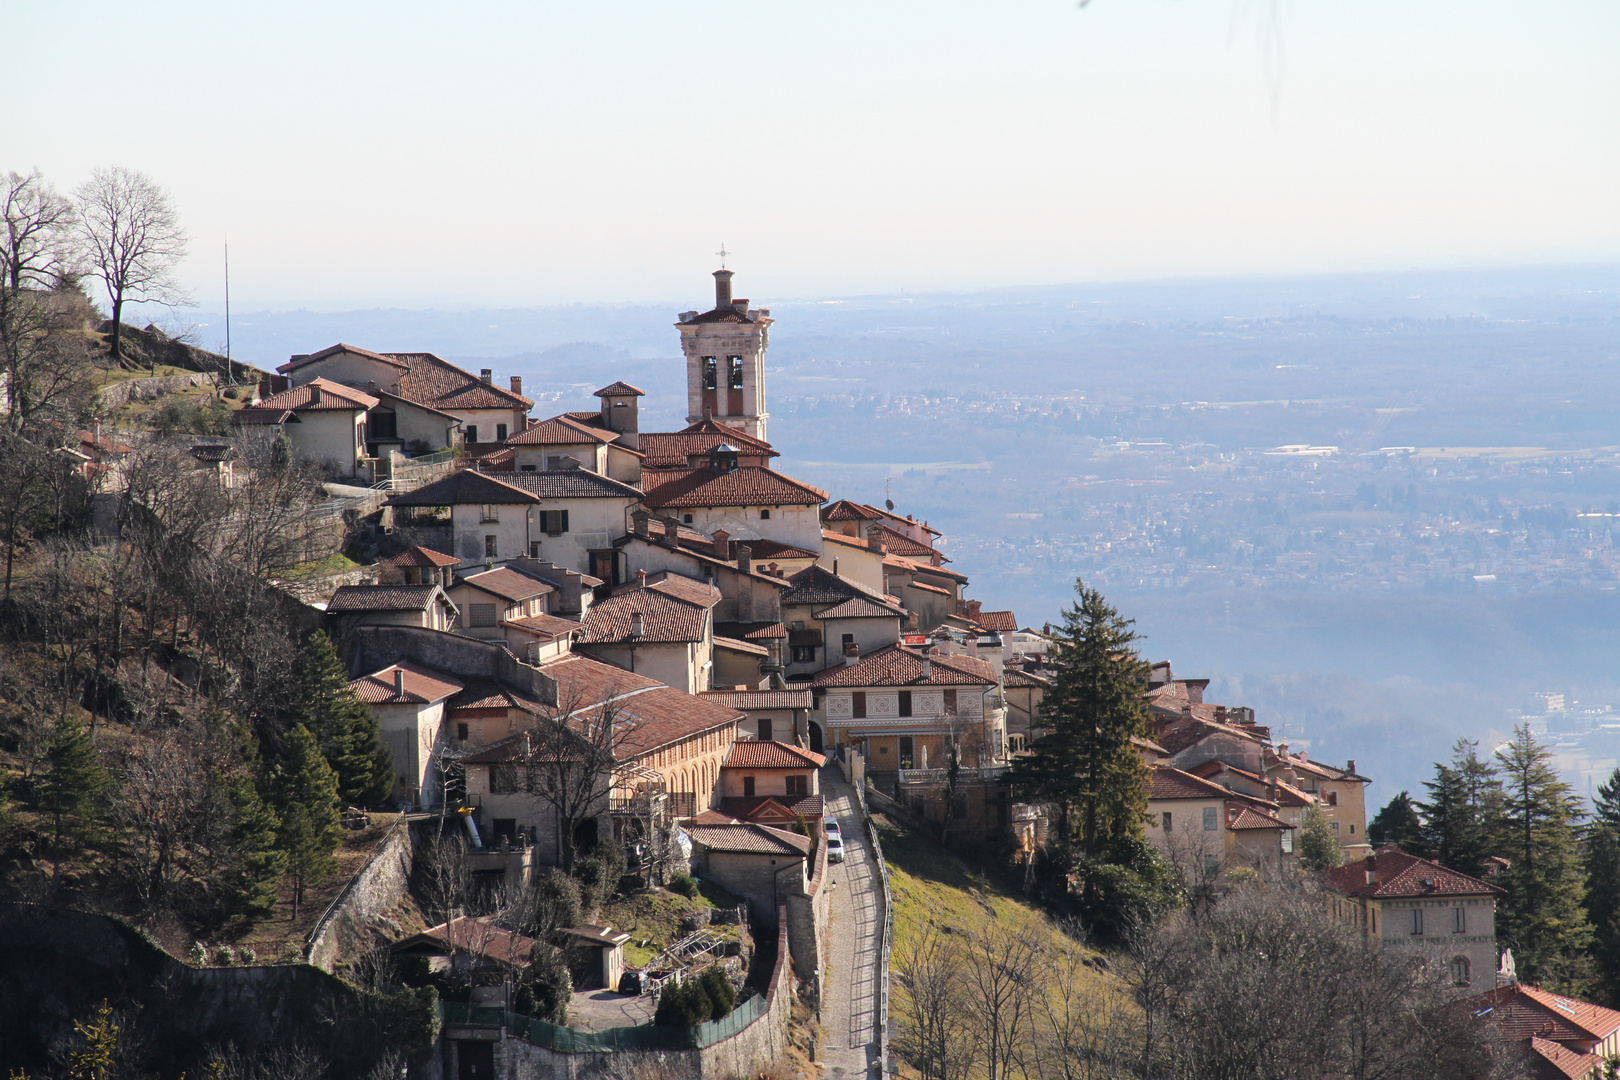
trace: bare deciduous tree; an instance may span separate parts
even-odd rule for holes
[[[110,351],[115,360],[121,360],[121,315],[126,302],[157,302],[172,307],[190,302],[172,274],[176,264],[185,254],[188,240],[165,190],[145,174],[118,165],[95,169],[89,179],[76,190],[81,235],[92,274],[102,282],[111,306],[112,329]]]
[[[894,959],[894,974],[904,993],[900,998],[898,1034],[899,1050],[926,1080],[962,1080],[973,1057],[965,1003],[964,965],[958,938],[931,924]]]
[[[524,790],[538,797],[550,810],[557,833],[559,860],[565,870],[573,870],[576,856],[576,835],[582,825],[602,812],[612,791],[620,785],[622,771],[638,725],[619,702],[617,688],[609,687],[601,704],[577,700],[560,703],[552,718],[542,718],[525,732],[525,750],[517,764]]]
[[[78,219],[73,205],[35,170],[26,175],[12,171],[0,178],[0,249],[0,287],[16,291],[27,289],[52,291],[76,271],[74,229]]]

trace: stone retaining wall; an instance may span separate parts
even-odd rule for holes
[[[375,853],[322,916],[306,940],[305,962],[327,972],[334,972],[339,961],[369,939],[371,922],[396,906],[406,894],[414,864],[410,830],[405,821],[404,815],[400,815]]]
[[[202,386],[215,387],[218,383],[218,375],[211,373],[191,373],[186,374],[125,380],[109,384],[98,391],[103,408],[110,409],[117,408],[131,401],[150,401],[167,394]]]

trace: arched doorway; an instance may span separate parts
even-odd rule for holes
[[[819,754],[824,753],[824,742],[822,728],[816,721],[809,721],[807,725],[809,746],[811,752]]]

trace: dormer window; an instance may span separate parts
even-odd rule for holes
[[[728,444],[722,444],[710,451],[710,466],[712,471],[722,473],[737,470],[739,451]]]

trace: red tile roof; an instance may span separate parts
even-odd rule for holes
[[[529,962],[536,940],[502,929],[485,919],[463,916],[397,942],[391,946],[391,952],[421,952],[438,948],[448,952],[470,952],[479,954],[512,966],[522,966]]]
[[[712,608],[720,602],[722,596],[718,588],[709,583],[666,571],[649,573],[646,588],[707,608]],[[625,593],[637,591],[641,587],[633,582],[616,588],[614,593]]]
[[[464,689],[465,684],[453,676],[411,661],[404,661],[350,682],[350,687],[362,701],[372,704],[428,703],[450,697]],[[395,673],[398,669],[404,671],[404,696],[395,693]]]
[[[1527,984],[1513,984],[1497,988],[1467,1000],[1475,1015],[1487,1018],[1498,1025],[1502,1039],[1517,1040],[1540,1034],[1555,1042],[1604,1040],[1620,1029],[1620,1012],[1577,999],[1557,995]]]
[[[338,587],[328,603],[327,611],[333,613],[384,611],[422,611],[429,607],[436,594],[443,595],[438,585],[344,585]]]
[[[981,611],[976,620],[984,629],[1000,633],[1010,633],[1017,631],[1017,624],[1013,611]]]
[[[619,437],[617,433],[589,426],[564,415],[540,421],[531,425],[520,433],[510,436],[506,441],[507,446],[576,445],[584,443],[611,443]]]
[[[1018,668],[1008,667],[1003,671],[1003,687],[1024,687],[1044,689],[1051,689],[1056,684],[1049,677]]]
[[[716,634],[713,639],[714,647],[718,649],[723,649],[759,656],[769,656],[769,650],[763,646],[739,639],[729,638],[723,635]]]
[[[858,537],[852,537],[834,530],[822,529],[821,531],[824,541],[831,542],[867,551],[873,550],[866,541]]]
[[[694,643],[704,641],[709,609],[719,600],[718,595],[697,602],[679,593],[650,585],[644,590],[633,585],[617,591],[592,605],[582,621],[586,643]],[[633,616],[639,612],[642,619],[641,633],[635,637]]]
[[[507,567],[499,567],[460,577],[456,585],[466,585],[498,597],[515,602],[519,602],[556,592],[552,585]]]
[[[523,505],[540,503],[540,498],[526,490],[506,481],[472,469],[456,471],[450,475],[414,490],[396,495],[385,502],[386,506],[435,506],[492,504],[497,505]]]
[[[348,353],[359,356],[402,370],[408,370],[408,365],[387,355],[340,343],[299,358],[293,359],[277,368],[277,372],[285,374],[340,353]]]
[[[791,796],[783,794],[771,796],[730,796],[721,798],[722,809],[736,819],[759,822],[772,821],[792,821],[796,815],[807,819],[817,819],[826,815],[822,795]]]
[[[815,558],[817,553],[801,548],[767,539],[741,539],[733,538],[731,546],[744,545],[749,546],[754,560]]]
[[[906,614],[902,609],[886,604],[882,604],[865,597],[853,597],[837,605],[813,612],[813,617],[822,620],[872,618],[900,618]]]
[[[717,622],[715,626],[716,633],[739,640],[758,641],[781,639],[787,636],[786,626],[779,622],[759,622]]]
[[[811,752],[790,744],[773,741],[740,741],[733,744],[722,767],[729,768],[752,769],[794,769],[819,768],[827,762],[825,756]]]
[[[821,516],[823,521],[845,521],[882,520],[883,515],[868,506],[845,499],[840,499],[824,508]]]
[[[883,566],[907,571],[915,574],[932,575],[964,584],[968,582],[967,576],[943,568],[926,561],[916,560],[891,553],[883,559]]]
[[[923,678],[921,653],[905,646],[891,645],[865,655],[856,664],[830,668],[815,675],[810,681],[811,686],[833,687],[911,686],[916,685],[941,686],[990,686],[996,683],[995,669],[990,663],[973,657],[932,654],[930,676]]]
[[[380,561],[380,565],[396,567],[443,568],[457,565],[459,560],[452,556],[425,547],[415,546],[402,553]]]
[[[904,557],[917,557],[930,560],[935,553],[933,548],[898,532],[883,526],[874,526],[869,529],[868,540],[874,539],[886,546],[889,552]]]
[[[490,383],[430,353],[385,353],[384,355],[406,365],[407,369],[400,377],[401,396],[440,409],[512,408],[526,410],[534,405],[531,400]]]
[[[682,507],[818,505],[828,497],[825,491],[791,479],[763,466],[743,465],[729,471],[717,472],[710,469],[648,469],[643,472],[642,484],[646,492],[645,503],[652,508]]]
[[[290,410],[295,412],[368,410],[379,404],[379,399],[371,395],[323,378],[316,378],[305,384],[273,395],[242,411],[281,411]],[[313,404],[315,386],[321,390],[320,404]]]
[[[1226,826],[1229,830],[1268,829],[1293,829],[1294,827],[1269,814],[1247,805],[1238,808],[1235,815],[1228,811]]]
[[[543,614],[501,621],[501,625],[515,627],[525,631],[554,638],[572,632],[582,630],[582,625],[576,621],[546,614]]]
[[[618,396],[646,396],[642,390],[622,381],[616,381],[596,391],[593,396],[603,397]]]
[[[1173,799],[1229,799],[1232,794],[1228,789],[1187,772],[1165,765],[1153,765],[1148,772],[1148,796],[1150,800]]]
[[[1602,1063],[1602,1058],[1595,1053],[1584,1053],[1539,1036],[1531,1036],[1529,1042],[1534,1057],[1531,1063],[1531,1074],[1534,1080],[1587,1080]]]
[[[1376,882],[1366,882],[1366,860],[1358,860],[1324,874],[1328,886],[1343,894],[1365,896],[1377,899],[1416,898],[1435,896],[1500,895],[1505,891],[1495,886],[1392,847],[1384,847],[1368,857],[1374,860]]]
[[[641,433],[638,440],[640,450],[645,456],[644,468],[685,468],[689,455],[706,453],[724,442],[738,449],[741,458],[770,458],[780,456],[768,442],[754,438],[739,430],[723,426],[706,420],[678,432],[653,432]]]
[[[740,823],[732,825],[690,825],[686,830],[693,843],[715,851],[734,853],[769,855],[808,856],[813,844],[808,837],[767,826],[750,823]]]
[[[701,697],[741,711],[801,709],[808,710],[813,708],[813,696],[810,690],[764,690],[730,691],[715,690],[702,692]]]

